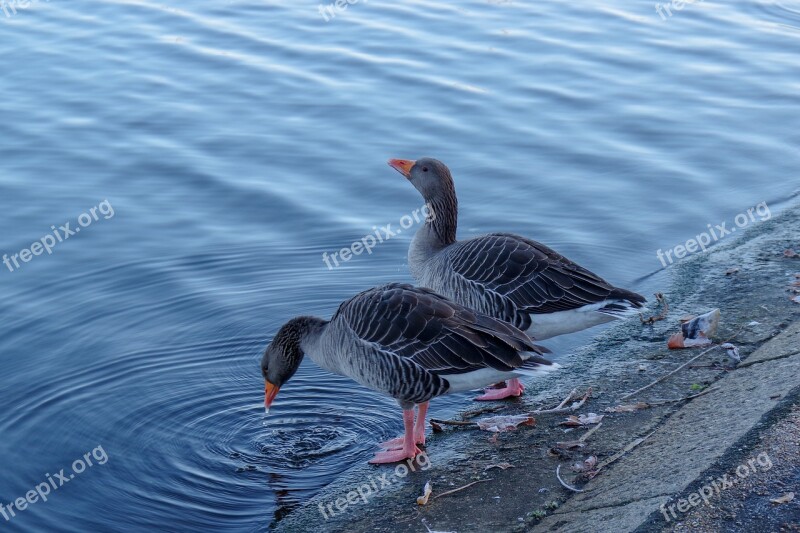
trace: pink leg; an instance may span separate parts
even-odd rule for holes
[[[425,445],[425,419],[429,402],[424,402],[424,403],[416,405],[418,412],[414,429],[414,435],[416,444]],[[379,444],[379,446],[387,450],[392,450],[401,449],[404,443],[404,436],[399,436],[401,437],[394,438]]]
[[[521,395],[524,390],[524,387],[517,377],[506,382],[506,387],[498,389],[485,389],[485,394],[474,399],[480,401],[485,401],[498,400],[510,397],[517,397]]]
[[[403,411],[404,429],[405,431],[402,449],[379,452],[368,463],[374,464],[393,463],[403,461],[407,459],[413,459],[417,454],[422,453],[416,446],[414,440],[414,408]]]
[[[429,402],[425,402],[418,405],[418,411],[414,431],[415,440],[416,444],[425,445],[425,421],[426,415],[428,408]]]

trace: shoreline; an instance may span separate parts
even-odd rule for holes
[[[537,413],[535,426],[495,435],[467,427],[446,426],[442,432],[430,434],[426,448],[428,464],[375,491],[375,495],[348,503],[340,513],[323,518],[318,506],[338,501],[372,479],[395,474],[395,468],[358,465],[271,528],[276,531],[363,531],[388,532],[453,531],[459,533],[485,531],[686,531],[682,522],[704,511],[705,503],[665,519],[659,508],[675,504],[703,487],[706,471],[729,471],[741,463],[740,450],[755,447],[759,432],[784,421],[800,401],[800,306],[789,299],[788,286],[800,268],[800,260],[783,257],[783,249],[800,247],[800,206],[795,205],[700,255],[691,256],[671,266],[666,296],[670,307],[665,319],[646,326],[636,319],[617,324],[596,336],[589,345],[559,359],[562,370],[530,385],[522,399],[473,406],[463,412],[496,407],[500,410],[484,416],[524,414],[558,405],[571,391],[593,389],[590,399],[573,413]],[[650,388],[623,401],[624,396],[669,373],[703,351],[699,349],[667,350],[666,339],[678,329],[678,317],[706,312],[719,307],[722,315],[715,341],[731,339],[742,355],[738,365],[727,358],[724,350],[712,349],[696,361],[697,368],[687,367]],[[560,425],[568,415],[591,414],[604,415],[599,424],[570,428]],[[415,502],[429,480],[433,487],[433,496],[478,482],[420,507]],[[571,467],[593,456],[601,468],[591,480]],[[628,412],[606,412],[611,407],[647,402],[650,407]],[[775,509],[775,513],[797,512],[796,502]],[[558,465],[564,483],[585,492],[568,491],[555,476]],[[647,317],[660,313],[651,297]],[[581,447],[557,444],[581,441]],[[788,469],[797,474],[799,460]]]

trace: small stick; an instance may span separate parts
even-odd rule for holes
[[[580,493],[584,492],[584,490],[578,489],[567,484],[561,479],[560,474],[560,469],[561,465],[559,464],[557,467],[556,472],[556,476],[561,485],[565,488],[571,491]]]
[[[715,345],[703,351],[688,361],[677,368],[654,381],[649,384],[644,386],[637,390],[622,397],[619,401],[622,401],[634,396],[651,387],[665,380],[679,371],[688,366],[702,356],[719,347],[719,345]]]
[[[547,414],[571,412],[576,410],[583,406],[588,398],[590,397],[592,391],[592,387],[589,387],[581,400],[573,406],[565,407],[566,403],[573,399],[577,390],[573,390],[571,394],[555,408],[551,409],[542,409],[533,411],[531,414]]]
[[[654,434],[656,430],[654,430],[644,437],[636,440],[626,446],[619,452],[599,465],[596,469],[595,472],[599,473],[601,469],[606,467],[615,462],[623,456],[629,451],[635,448]]]
[[[599,422],[598,424],[589,430],[582,436],[578,439],[578,442],[585,442],[585,440],[602,426],[602,422]]]
[[[684,368],[688,366],[702,356],[716,348],[718,348],[722,345],[715,345],[703,351],[679,367],[651,383],[633,392],[622,397],[620,401],[627,399],[659,383]],[[721,344],[725,344],[731,341],[738,336],[739,333],[744,330],[746,326],[744,325],[731,337]]]
[[[649,407],[664,405],[672,403],[676,403],[693,399],[711,392],[719,389],[716,387],[710,387],[698,393],[688,396],[682,398],[666,400],[662,400],[653,402],[648,402]]]
[[[444,496],[452,494],[458,492],[478,483],[490,481],[493,479],[485,479],[481,480],[475,481],[461,487],[445,492],[435,496],[431,499],[437,499]]]
[[[497,406],[490,406],[476,409],[465,412],[461,415],[464,418],[471,418],[477,416],[481,414],[495,412],[503,410],[507,406],[503,405]]]
[[[571,401],[577,392],[577,389],[573,389],[568,396],[568,397],[563,400],[555,409],[559,409],[564,407],[569,401]]]
[[[474,422],[462,421],[448,420],[430,419],[429,422],[432,423],[448,425],[459,426],[469,426],[478,425]]]

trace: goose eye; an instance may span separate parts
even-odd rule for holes
[[[423,167],[422,170],[424,172],[428,172],[428,168],[427,167]]]

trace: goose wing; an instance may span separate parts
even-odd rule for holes
[[[616,288],[592,272],[571,261],[543,244],[514,234],[495,233],[459,242],[448,249],[448,257],[453,271],[465,281],[474,284],[478,290],[494,293],[507,304],[527,313],[540,314],[571,310],[613,299],[627,300],[636,307],[641,307],[645,300],[642,296],[627,290]]]
[[[427,289],[397,283],[370,289],[345,302],[331,320],[342,320],[361,339],[408,360],[434,374],[447,374],[467,372],[487,367],[502,371],[510,371],[532,361],[529,353],[523,356],[520,352],[546,353],[546,349],[535,345],[525,333],[503,322],[472,311]],[[544,364],[551,364],[546,360],[534,356]]]

